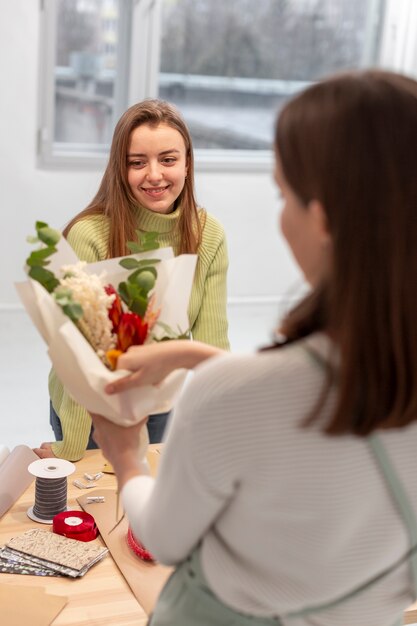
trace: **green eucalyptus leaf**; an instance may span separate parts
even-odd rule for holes
[[[126,244],[129,250],[134,254],[143,252],[141,245],[135,242],[127,242]]]
[[[132,283],[128,282],[127,285],[127,289],[129,296],[129,298],[131,302],[144,296],[143,290],[135,283]]]
[[[159,320],[156,323],[156,325],[163,329],[166,335],[159,339],[153,338],[157,341],[162,341],[174,339],[190,339],[191,334],[189,328],[187,331],[183,331],[179,326],[176,332],[174,329],[173,329],[167,324]]]
[[[55,290],[54,295],[55,298],[60,297],[66,297],[70,299],[72,298],[72,290],[69,288],[61,285]]]
[[[30,277],[38,282],[51,294],[59,284],[59,282],[56,278],[53,273],[40,266],[35,266],[30,268],[29,275]]]
[[[37,232],[40,228],[48,227],[48,224],[44,222],[40,221],[36,221],[35,224],[35,228]]]
[[[61,236],[60,232],[47,226],[37,229],[38,236],[40,240],[49,246],[54,246],[60,240]]]
[[[141,285],[139,278],[140,275],[145,273],[146,274],[150,273],[154,277],[153,286],[155,282],[157,275],[155,268],[151,266],[147,267],[146,266],[140,268],[134,272],[130,275],[129,274],[128,281],[130,283],[137,284]]]
[[[55,300],[62,308],[70,304],[72,304],[72,299],[67,297],[68,296],[61,296],[53,298],[55,299]]]
[[[135,259],[131,258],[123,258],[119,263],[122,267],[129,270],[131,269],[135,269],[139,267],[139,261]]]
[[[140,267],[144,267],[150,265],[155,265],[161,262],[161,260],[159,259],[143,259],[138,261],[138,266]]]
[[[141,252],[144,252],[152,250],[159,248],[159,243],[155,241],[149,241],[145,243],[142,243],[141,246]]]
[[[148,301],[146,297],[142,296],[140,297],[135,299],[131,305],[130,310],[138,315],[142,318],[143,318],[146,312]]]
[[[119,295],[124,302],[129,306],[130,297],[129,294],[126,282],[120,282],[118,286],[118,291]]]
[[[156,272],[153,267],[148,269],[144,269],[138,272],[134,278],[134,284],[138,286],[140,290],[147,294],[154,288],[156,279]],[[129,277],[129,282],[131,282],[131,277]]]
[[[44,266],[50,263],[48,262],[44,260],[56,252],[56,248],[52,246],[49,246],[32,252],[28,258],[26,262],[31,267],[38,265]]]
[[[155,232],[143,233],[137,229],[136,233],[137,237],[137,242],[127,242],[127,246],[130,251],[134,253],[139,253],[160,248],[159,243],[157,240],[159,233]]]
[[[56,302],[62,307],[66,306],[68,304],[73,303],[73,295],[70,289],[65,287],[59,286],[54,290],[53,296]]]
[[[63,311],[71,320],[76,321],[82,318],[83,314],[83,310],[81,305],[76,302],[72,302],[61,307]]]

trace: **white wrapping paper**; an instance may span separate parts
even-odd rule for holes
[[[111,396],[104,393],[104,385],[128,373],[122,370],[111,371],[103,364],[93,349],[75,325],[62,311],[50,294],[38,283],[30,278],[24,282],[16,284],[17,291],[30,317],[47,344],[49,356],[60,380],[76,401],[92,413],[97,413],[120,425],[127,426],[137,423],[146,415],[170,410],[186,376],[186,370],[177,370],[171,373],[158,387],[152,386],[140,387]],[[167,325],[175,332],[186,332],[189,327],[187,312],[197,259],[196,255],[182,255],[174,258],[171,248],[162,248],[133,256],[138,259],[149,258],[162,260],[156,266],[158,276],[154,291],[156,298],[156,308],[161,308],[160,321]],[[120,259],[110,259],[97,263],[85,265],[85,271],[99,275],[105,273],[102,278],[103,285],[112,284],[116,289],[120,281],[126,280],[132,270],[124,270],[118,263]],[[59,276],[59,270],[62,266],[76,263],[78,259],[66,240],[62,238],[58,244],[58,252],[51,257],[49,269]],[[158,336],[164,336],[164,330],[156,325],[152,332]]]

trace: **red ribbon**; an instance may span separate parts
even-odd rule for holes
[[[127,542],[132,551],[139,557],[143,560],[148,561],[154,561],[154,557],[152,555],[134,536],[132,531],[129,526],[127,536]]]
[[[98,531],[94,518],[89,513],[82,511],[66,511],[59,513],[53,517],[53,532],[69,538],[85,542],[91,541],[97,537]]]

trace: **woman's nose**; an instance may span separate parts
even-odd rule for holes
[[[149,162],[148,167],[147,177],[149,181],[153,182],[154,181],[160,181],[162,177],[162,172],[161,165],[157,162]]]

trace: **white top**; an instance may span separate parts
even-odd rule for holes
[[[407,533],[388,492],[365,439],[351,436],[329,437],[321,433],[317,426],[302,430],[299,423],[311,410],[321,391],[325,378],[324,372],[299,344],[277,350],[248,356],[230,355],[214,358],[200,366],[181,398],[171,420],[157,480],[144,475],[130,479],[122,491],[123,502],[134,533],[162,564],[177,564],[189,554],[198,542],[202,541],[202,566],[210,586],[223,602],[240,611],[262,616],[279,615],[328,602],[347,593],[394,563],[409,547]],[[406,563],[370,589],[337,607],[317,614],[312,618],[283,619],[281,623],[296,626],[391,626],[413,600],[409,564]],[[417,427],[417,422],[405,429],[385,431],[381,439],[412,502],[417,504]],[[322,334],[308,339],[309,345],[328,359],[332,345]],[[335,398],[331,395],[323,412],[323,420],[328,416]]]

